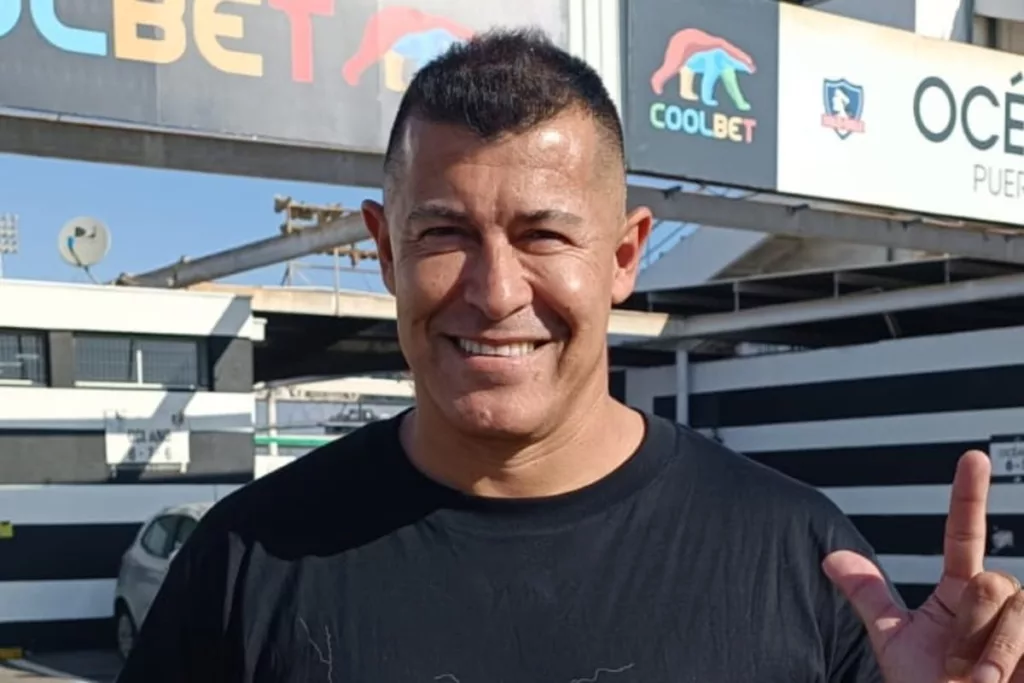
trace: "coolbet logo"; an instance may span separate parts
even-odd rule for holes
[[[677,32],[669,40],[662,65],[652,75],[651,86],[655,95],[662,95],[666,85],[672,78],[679,76],[679,98],[695,105],[685,105],[656,101],[650,107],[650,125],[654,128],[715,139],[748,144],[753,141],[757,122],[755,118],[725,112],[716,97],[720,84],[727,95],[734,111],[747,113],[752,108],[741,90],[738,73],[756,73],[756,64],[750,55],[728,41],[695,28],[687,28]],[[694,80],[700,76],[700,94],[695,91]]]
[[[32,0],[28,5],[27,17],[23,17],[23,3],[18,0],[0,0],[0,39],[12,32],[23,19],[32,21],[42,38],[61,51],[85,56],[104,57],[162,65],[174,64],[186,54],[192,40],[195,48],[210,66],[224,73],[252,77],[264,76],[264,54],[225,47],[222,41],[242,39],[247,35],[243,16],[231,12],[230,5],[264,6],[264,0],[111,0],[113,21],[109,32],[72,26],[63,22],[56,11],[56,0]],[[392,6],[381,10],[372,17],[365,28],[362,42],[356,54],[343,65],[342,78],[351,85],[357,84],[363,72],[382,59],[386,88],[398,91],[404,90],[409,67],[418,68],[456,41],[471,36],[470,30],[449,20],[406,7]],[[314,80],[313,24],[316,17],[334,17],[336,0],[266,0],[266,6],[287,16],[290,30],[291,75],[294,82],[309,83]]]
[[[866,130],[862,119],[864,104],[864,89],[844,79],[833,80],[825,79],[823,83],[823,98],[824,112],[821,119],[822,127],[833,129],[840,139],[846,139],[853,133],[862,133]]]
[[[445,52],[452,44],[471,38],[473,31],[446,18],[429,15],[414,9],[396,6],[383,9],[373,16],[365,28],[362,41],[356,54],[344,64],[343,74],[347,84],[357,85],[365,71],[375,63],[382,63],[385,87],[394,92],[404,92],[412,75],[430,61]]]
[[[979,152],[999,152],[1016,157],[1024,156],[1024,106],[1024,95],[1006,90],[1001,99],[992,89],[983,85],[975,85],[962,94],[956,93],[944,79],[934,76],[923,79],[914,91],[913,114],[917,129],[926,140],[935,143],[944,143],[951,138],[959,125],[963,137],[970,146]],[[994,165],[975,163],[972,170],[974,192],[1012,199],[1024,199],[1024,169],[1004,166],[998,163]],[[940,113],[937,121],[926,122],[923,110],[926,96],[933,102],[942,102],[933,108]],[[1024,79],[1024,74],[1019,72],[1009,79],[1010,86],[1018,86]],[[990,118],[990,126],[983,129],[977,122]],[[992,117],[1000,123],[995,128],[991,127]]]

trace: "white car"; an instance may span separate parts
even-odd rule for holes
[[[118,654],[126,659],[134,644],[136,636],[165,577],[171,561],[190,535],[212,503],[193,503],[163,508],[143,524],[133,542],[122,557],[116,585],[114,608]]]

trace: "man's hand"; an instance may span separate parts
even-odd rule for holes
[[[992,464],[984,452],[970,451],[960,459],[953,484],[944,542],[944,569],[940,582],[928,600],[916,611],[905,610],[895,601],[879,568],[867,559],[848,550],[829,554],[823,565],[824,571],[850,602],[866,626],[886,683],[1024,683],[1024,592],[1018,579],[1003,573],[984,571],[986,543],[986,510]]]

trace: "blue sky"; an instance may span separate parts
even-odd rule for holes
[[[283,217],[273,212],[273,197],[279,193],[307,203],[336,203],[356,209],[363,198],[379,198],[379,190],[139,168],[0,154],[0,212],[19,215],[20,252],[4,259],[3,274],[9,278],[88,282],[86,274],[60,260],[57,248],[57,233],[65,222],[77,216],[93,216],[109,226],[113,239],[108,257],[92,270],[97,280],[107,282],[125,272],[140,272],[171,263],[183,256],[195,257],[277,234]],[[366,264],[360,273],[344,273],[342,287],[383,292],[374,264]],[[251,284],[279,284],[284,274],[283,264],[233,276],[226,281]],[[305,270],[305,284],[331,286],[331,272]],[[312,257],[302,262],[329,266],[329,257]],[[657,243],[676,226],[664,226],[651,242]]]
[[[377,190],[97,164],[0,154],[0,212],[19,215],[20,253],[4,259],[4,276],[14,278],[88,282],[87,275],[60,260],[57,249],[57,233],[65,222],[77,216],[94,216],[107,224],[113,237],[108,257],[92,270],[98,281],[109,281],[124,272],[138,272],[165,265],[185,255],[194,257],[278,234],[283,215],[273,212],[273,197],[280,193],[308,203],[338,203],[356,208],[364,197],[380,197]],[[284,273],[283,264],[235,276],[228,281],[258,284],[279,284]],[[380,289],[375,270],[371,273],[346,275],[342,284],[356,289]],[[330,285],[330,274],[305,271],[312,284]],[[324,257],[304,261],[325,264],[331,261]]]

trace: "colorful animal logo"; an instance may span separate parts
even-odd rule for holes
[[[853,132],[864,133],[865,127],[862,119],[864,104],[864,87],[854,84],[844,79],[832,80],[826,78],[823,82],[823,97],[824,111],[821,122],[823,127],[830,128],[834,130],[840,139],[847,139]]]
[[[356,53],[344,64],[342,72],[344,80],[351,86],[358,85],[366,71],[380,62],[383,72],[385,88],[393,92],[404,92],[416,71],[443,53],[454,44],[469,39],[475,33],[470,29],[447,18],[425,13],[417,9],[401,6],[390,6],[379,11],[372,16],[364,29],[360,45]]]
[[[676,32],[669,40],[662,65],[651,76],[651,87],[655,94],[662,95],[667,82],[678,75],[679,81],[679,96],[684,100],[695,102],[699,101],[709,108],[719,108],[716,91],[721,83],[736,110],[747,113],[752,108],[741,89],[738,74],[743,73],[752,74],[756,72],[756,64],[750,55],[729,41],[696,28],[687,28]],[[695,78],[700,75],[700,94],[695,91]]]

